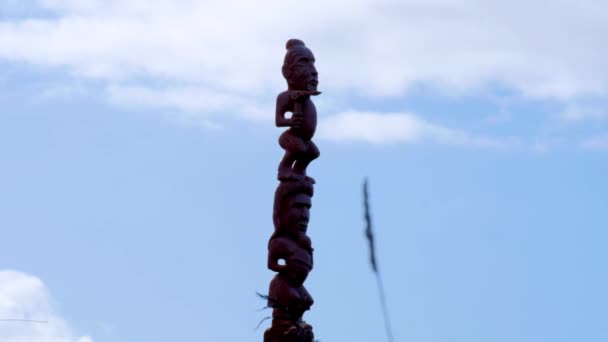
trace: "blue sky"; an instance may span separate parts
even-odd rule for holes
[[[273,273],[266,269],[266,244],[272,230],[272,204],[277,164],[283,152],[276,141],[281,131],[273,125],[274,99],[285,87],[280,71],[286,39],[302,38],[316,55],[322,93],[315,101],[320,116],[316,140],[322,155],[308,170],[317,180],[309,230],[315,249],[315,268],[305,283],[316,304],[305,316],[321,341],[382,341],[384,337],[382,316],[363,231],[361,184],[369,176],[379,261],[396,341],[435,342],[596,342],[608,340],[606,249],[608,145],[608,50],[602,42],[608,32],[606,5],[598,1],[561,2],[389,1],[313,2],[270,1],[264,7],[238,1],[225,2],[108,0],[1,0],[0,13],[0,317],[48,320],[46,324],[0,322],[0,342],[259,341],[269,322],[257,323],[269,314],[255,292],[265,292]]]

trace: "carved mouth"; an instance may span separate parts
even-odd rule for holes
[[[318,81],[313,79],[314,80],[309,81],[308,83],[307,90],[311,91],[315,91],[317,89]]]

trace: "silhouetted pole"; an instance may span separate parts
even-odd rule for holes
[[[321,94],[317,90],[318,76],[315,66],[315,58],[311,51],[300,39],[290,39],[285,46],[287,50],[282,68],[282,73],[287,82],[288,89],[278,95],[276,109],[276,127],[289,127],[279,138],[279,144],[286,151],[279,164],[277,177],[280,182],[275,192],[273,215],[274,231],[268,243],[268,269],[279,273],[270,282],[268,296],[268,306],[273,309],[271,327],[265,331],[264,342],[314,342],[313,327],[302,320],[303,313],[308,310],[314,302],[312,297],[303,285],[313,266],[313,250],[311,241],[307,234],[314,180],[306,174],[306,169],[310,162],[319,157],[319,151],[312,141],[316,129],[317,117],[316,109],[310,97]],[[286,112],[292,112],[291,116],[286,117]]]

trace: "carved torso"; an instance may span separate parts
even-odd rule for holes
[[[305,96],[295,100],[291,98],[291,91],[286,91],[278,95],[277,104],[283,114],[289,112],[294,113],[298,102],[301,107],[301,109],[303,116],[303,124],[297,128],[292,126],[289,130],[304,140],[311,140],[315,134],[317,123],[317,112],[314,103],[311,101],[310,96]]]
[[[290,269],[309,268],[308,272],[313,268],[313,262],[312,249],[310,246],[310,240],[304,233],[304,237],[300,237],[296,240],[284,237],[280,237],[274,238],[269,241],[269,265],[275,265],[279,259],[285,260],[285,267],[273,267],[272,270],[279,272],[283,271],[283,268]]]

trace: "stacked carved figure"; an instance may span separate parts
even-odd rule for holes
[[[313,248],[307,233],[314,179],[307,175],[306,170],[310,162],[319,157],[319,151],[312,141],[315,132],[317,121],[316,109],[310,97],[321,93],[317,91],[318,79],[314,56],[301,40],[292,39],[287,42],[287,50],[282,70],[283,75],[287,81],[288,89],[278,95],[276,109],[276,126],[281,127],[290,127],[279,137],[279,144],[286,151],[278,167],[278,179],[280,183],[275,192],[273,213],[274,231],[268,243],[268,269],[278,272],[270,282],[267,305],[273,309],[272,326],[264,333],[264,342],[312,342],[314,338],[311,326],[302,321],[303,314],[313,305],[313,299],[304,286],[304,282],[313,268]]]

